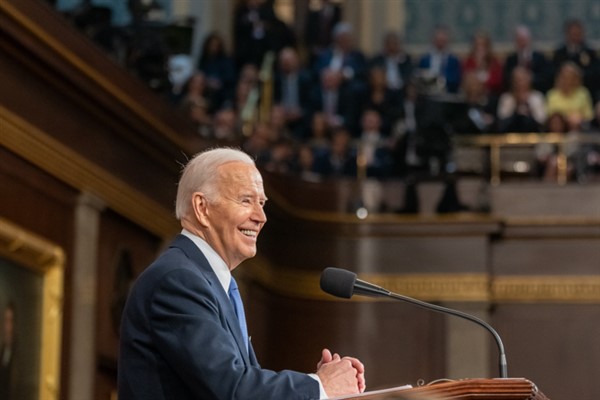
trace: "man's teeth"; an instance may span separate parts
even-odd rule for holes
[[[257,236],[257,232],[252,230],[248,230],[242,229],[241,231],[244,235],[248,236],[255,237]]]

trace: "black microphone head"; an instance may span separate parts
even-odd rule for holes
[[[323,291],[334,296],[344,298],[350,299],[354,292],[354,287],[357,277],[357,275],[353,272],[337,268],[327,267],[329,268],[324,269],[321,275],[320,282],[320,286]]]

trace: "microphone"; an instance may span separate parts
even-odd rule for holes
[[[320,280],[320,286],[323,291],[336,297],[350,299],[354,294],[359,295],[373,297],[387,297],[403,301],[437,312],[456,316],[468,320],[477,324],[486,329],[494,338],[498,347],[499,357],[499,373],[501,378],[508,378],[507,362],[503,343],[499,335],[494,328],[484,321],[474,316],[461,311],[451,309],[426,302],[391,292],[381,287],[362,280],[358,279],[356,274],[350,271],[342,269],[329,267],[323,270]]]

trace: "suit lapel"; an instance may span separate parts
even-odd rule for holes
[[[196,245],[188,238],[183,235],[178,235],[170,246],[179,248],[185,253],[187,257],[193,260],[208,281],[219,303],[220,308],[224,315],[230,332],[233,336],[237,344],[240,353],[246,365],[252,365],[252,363],[245,345],[239,323],[232,303],[227,294],[221,285],[216,275],[204,255]]]

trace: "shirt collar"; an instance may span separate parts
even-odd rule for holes
[[[184,229],[180,233],[189,238],[197,246],[207,259],[210,266],[215,273],[221,285],[227,294],[228,292],[232,276],[225,262],[207,242],[198,236]]]

